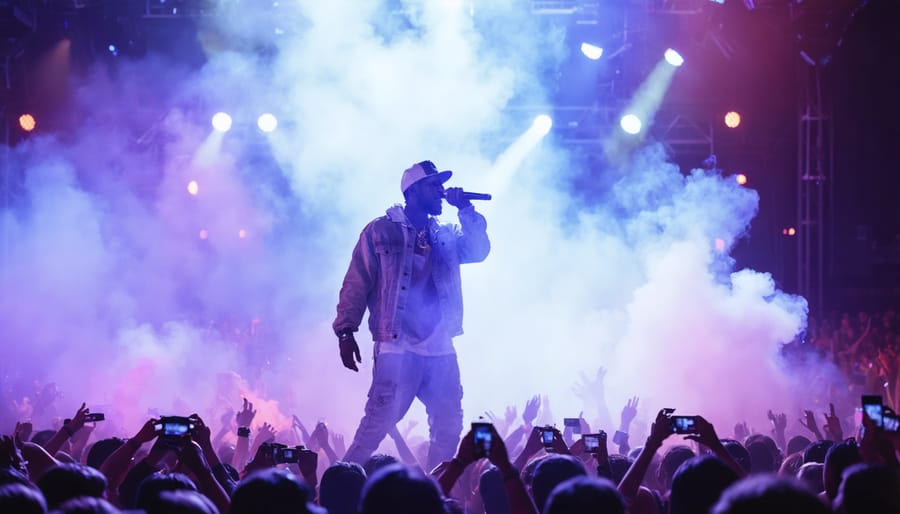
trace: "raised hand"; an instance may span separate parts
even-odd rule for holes
[[[836,414],[834,404],[830,402],[829,407],[829,412],[824,413],[826,423],[824,426],[825,431],[832,437],[834,441],[841,441],[843,438],[843,433],[839,417]]]
[[[76,411],[76,413],[71,420],[66,426],[74,433],[81,429],[85,423],[85,419],[86,415],[90,412],[90,409],[86,407],[86,403],[82,403],[81,407]]]
[[[768,410],[767,415],[768,419],[772,422],[773,427],[773,431],[778,432],[785,432],[787,425],[787,416],[783,413],[775,414],[772,410]]]
[[[237,412],[235,415],[235,420],[239,428],[240,427],[250,427],[253,420],[257,412],[257,411],[253,409],[253,404],[246,399],[248,398],[243,398],[243,403],[241,411]]]
[[[268,423],[269,422],[264,422],[262,426],[257,430],[257,439],[265,443],[268,443],[274,441],[276,433],[273,426]]]
[[[804,419],[799,420],[800,424],[809,430],[819,440],[823,439],[818,427],[813,411],[809,410],[804,410]]]
[[[621,427],[627,428],[637,415],[637,408],[639,401],[639,397],[635,396],[630,399],[628,399],[626,404],[623,408],[621,414]]]
[[[28,472],[25,461],[18,446],[12,437],[4,435],[0,437],[0,469],[13,469],[20,472],[28,477]]]
[[[29,441],[33,430],[33,426],[31,422],[17,422],[15,427],[14,434],[14,439],[17,446],[21,449],[22,443]]]
[[[735,424],[734,431],[734,439],[742,443],[750,435],[751,431],[746,421],[742,421]]]
[[[686,439],[698,442],[709,448],[714,448],[721,444],[712,424],[700,416],[696,416],[696,420],[695,425],[697,430],[697,434],[686,435],[685,438]]]
[[[342,456],[346,454],[346,447],[344,437],[343,435],[337,432],[332,432],[331,437],[333,447],[337,455]]]
[[[655,420],[652,424],[650,434],[648,437],[648,445],[651,443],[660,446],[665,439],[673,433],[671,420],[665,409],[659,411]]]
[[[312,439],[318,442],[319,446],[323,448],[330,447],[329,440],[329,432],[327,427],[325,423],[321,422],[317,423],[316,427],[311,435]]]
[[[580,372],[580,380],[573,385],[572,390],[576,395],[580,397],[585,401],[589,403],[595,402],[598,398],[603,396],[604,392],[604,381],[607,370],[603,367],[600,367],[593,378],[589,378],[584,372]]]
[[[531,426],[533,422],[537,417],[541,404],[541,399],[540,395],[535,395],[527,402],[525,407],[523,411],[522,418],[526,426]]]

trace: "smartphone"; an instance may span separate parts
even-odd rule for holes
[[[900,419],[896,416],[885,414],[882,419],[883,419],[883,429],[888,432],[900,432]]]
[[[564,418],[564,426],[572,429],[573,434],[581,434],[581,420],[578,418]]]
[[[696,420],[696,416],[671,416],[672,432],[678,434],[692,434],[697,433]]]
[[[180,437],[189,433],[193,430],[195,425],[190,418],[177,416],[166,416],[161,418],[155,425],[154,428],[157,434],[161,436]]]
[[[475,422],[471,424],[474,437],[474,458],[477,459],[485,458],[489,457],[491,449],[492,437],[491,424],[483,422]]]
[[[273,459],[276,464],[289,463],[299,463],[300,459],[300,448],[282,447],[277,446],[273,448]]]
[[[543,446],[548,449],[553,447],[554,443],[555,435],[555,430],[551,427],[545,427],[540,429],[541,431],[541,441]]]
[[[605,444],[607,436],[605,432],[601,431],[599,433],[591,434],[586,434],[582,435],[582,440],[584,441],[585,449],[588,453],[597,453],[600,451],[601,445]]]
[[[861,398],[862,409],[864,414],[878,427],[884,427],[884,410],[882,397],[879,395],[863,395]]]
[[[102,413],[88,413],[85,417],[85,422],[93,422],[104,421],[106,416]]]

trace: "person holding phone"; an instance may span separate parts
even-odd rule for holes
[[[438,170],[431,161],[422,161],[404,171],[400,180],[406,206],[395,205],[364,228],[355,247],[340,292],[333,328],[338,338],[341,361],[346,368],[357,371],[361,356],[354,336],[367,309],[369,313],[369,328],[375,345],[373,377],[363,418],[343,460],[362,463],[372,454],[386,434],[407,412],[414,398],[422,400],[428,414],[431,443],[427,463],[428,469],[454,455],[462,428],[461,387],[458,364],[452,338],[462,334],[462,302],[460,264],[484,261],[490,251],[485,218],[477,212],[461,188],[443,188],[453,172]],[[443,199],[458,209],[459,226],[441,223],[434,217],[441,214]]]

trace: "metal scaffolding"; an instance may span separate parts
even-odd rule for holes
[[[798,181],[797,200],[798,240],[797,263],[797,291],[807,299],[811,311],[820,311],[824,306],[824,295],[826,272],[827,232],[827,218],[833,194],[833,130],[831,100],[824,88],[822,67],[810,66],[804,59],[800,64],[799,80],[800,94],[800,109],[798,121]]]

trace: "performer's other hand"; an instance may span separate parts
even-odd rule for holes
[[[362,363],[359,347],[352,333],[350,333],[339,339],[339,346],[341,359],[345,367],[358,372],[357,362]]]

